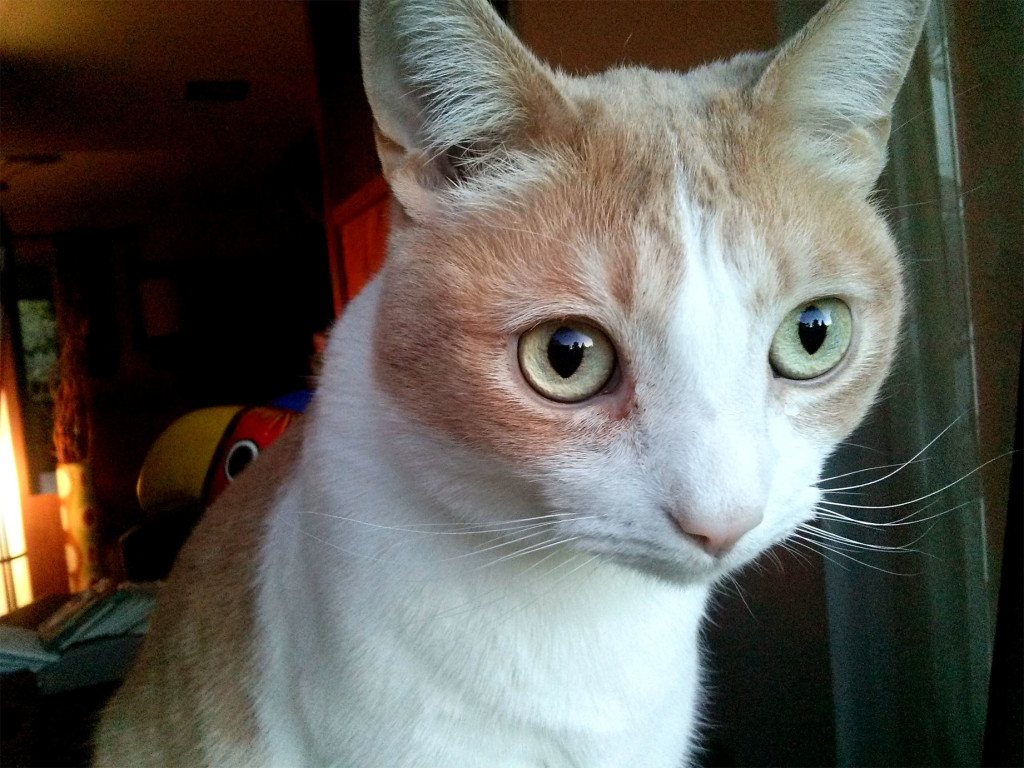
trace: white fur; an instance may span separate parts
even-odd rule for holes
[[[262,556],[260,601],[261,635],[272,641],[264,653],[259,718],[267,737],[271,764],[368,766],[579,766],[676,765],[687,754],[696,718],[698,630],[708,586],[676,586],[600,559],[553,549],[488,565],[508,550],[472,556],[479,537],[387,530],[375,526],[415,526],[419,532],[450,517],[423,494],[392,446],[396,438],[408,442],[405,451],[431,453],[430,472],[459,478],[460,490],[449,502],[485,497],[496,519],[523,519],[545,511],[489,482],[473,489],[471,477],[480,467],[468,452],[409,431],[396,435],[398,419],[375,392],[366,373],[369,332],[377,291],[371,286],[347,313],[331,344],[329,377],[336,383],[318,401],[302,471],[283,493]],[[361,523],[318,517],[325,510]]]

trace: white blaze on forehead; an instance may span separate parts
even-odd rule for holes
[[[722,239],[711,213],[700,210],[680,184],[677,193],[677,209],[682,255],[685,260],[684,277],[674,301],[669,330],[670,346],[675,359],[672,364],[684,367],[688,379],[703,396],[724,406],[742,392],[750,396],[750,373],[756,370],[751,341],[758,333],[753,326],[752,289],[726,256]]]
[[[735,509],[761,506],[767,491],[769,452],[766,406],[767,365],[758,352],[760,332],[752,326],[756,319],[751,307],[753,291],[725,253],[723,242],[713,221],[692,203],[681,186],[677,204],[685,263],[685,276],[676,297],[669,321],[665,384],[675,388],[658,398],[668,409],[659,415],[661,437],[669,448],[665,458],[666,484],[682,495],[681,502],[694,508],[695,514],[730,515]]]

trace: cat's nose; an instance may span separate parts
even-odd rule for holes
[[[748,509],[736,510],[730,517],[723,519],[697,516],[689,513],[685,510],[672,509],[667,512],[679,529],[686,537],[710,555],[720,557],[729,551],[741,537],[759,524],[762,518],[761,509]]]

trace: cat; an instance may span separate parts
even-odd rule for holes
[[[380,274],[350,305],[332,333],[312,410],[214,504],[178,558],[136,667],[104,714],[96,739],[96,765],[579,766],[680,766],[697,760],[702,717],[699,633],[710,589],[813,517],[822,463],[869,409],[893,357],[903,305],[901,269],[894,242],[869,195],[886,160],[890,111],[922,29],[926,0],[833,0],[778,51],[740,56],[680,75],[626,67],[579,79],[547,68],[519,42],[484,0],[370,0],[361,8],[361,56],[380,162],[394,197],[388,256]]]

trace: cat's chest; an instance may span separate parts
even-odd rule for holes
[[[609,733],[623,730],[623,725],[651,715],[663,701],[688,697],[696,685],[698,662],[697,636],[706,594],[704,588],[687,590],[654,583],[618,568],[603,566],[574,579],[533,582],[525,574],[517,584],[512,573],[467,582],[430,584],[382,606],[364,626],[366,649],[406,668],[404,673],[389,672],[406,682],[422,686],[423,699],[444,699],[452,710],[480,713],[490,710],[494,718],[541,724],[569,732]]]
[[[262,591],[262,633],[272,651],[262,685],[263,715],[275,754],[299,750],[312,756],[309,761],[372,766],[481,764],[480,755],[502,755],[501,765],[677,765],[693,729],[698,691],[698,634],[708,588],[676,586],[590,555],[549,549],[505,559],[472,536],[419,534],[431,521],[402,491],[400,478],[389,475],[372,508],[348,509],[345,498],[334,501],[328,520],[374,516],[374,525],[348,525],[343,539],[328,525],[297,537],[294,522],[312,503],[324,504],[325,493],[286,493],[277,511],[265,555],[263,584],[289,584],[288,595],[270,589]],[[363,473],[348,472],[347,487],[356,486]],[[374,478],[387,471],[385,462],[376,462]],[[300,726],[303,722],[318,722],[315,733]]]
[[[544,593],[523,591],[523,584],[506,585],[503,595],[489,579],[478,579],[475,588],[438,583],[403,593],[398,589],[378,590],[371,607],[365,604],[355,633],[346,635],[345,683],[323,686],[324,706],[347,712],[325,754],[364,739],[375,758],[401,765],[405,754],[430,755],[437,765],[478,765],[480,755],[501,755],[500,765],[676,765],[687,747],[698,699],[698,633],[705,592],[654,587],[654,594],[637,595],[633,588],[609,582],[607,574]],[[373,734],[365,734],[366,724],[387,722],[387,728]],[[359,735],[351,732],[351,724],[361,722]],[[625,592],[634,593],[629,611]]]

